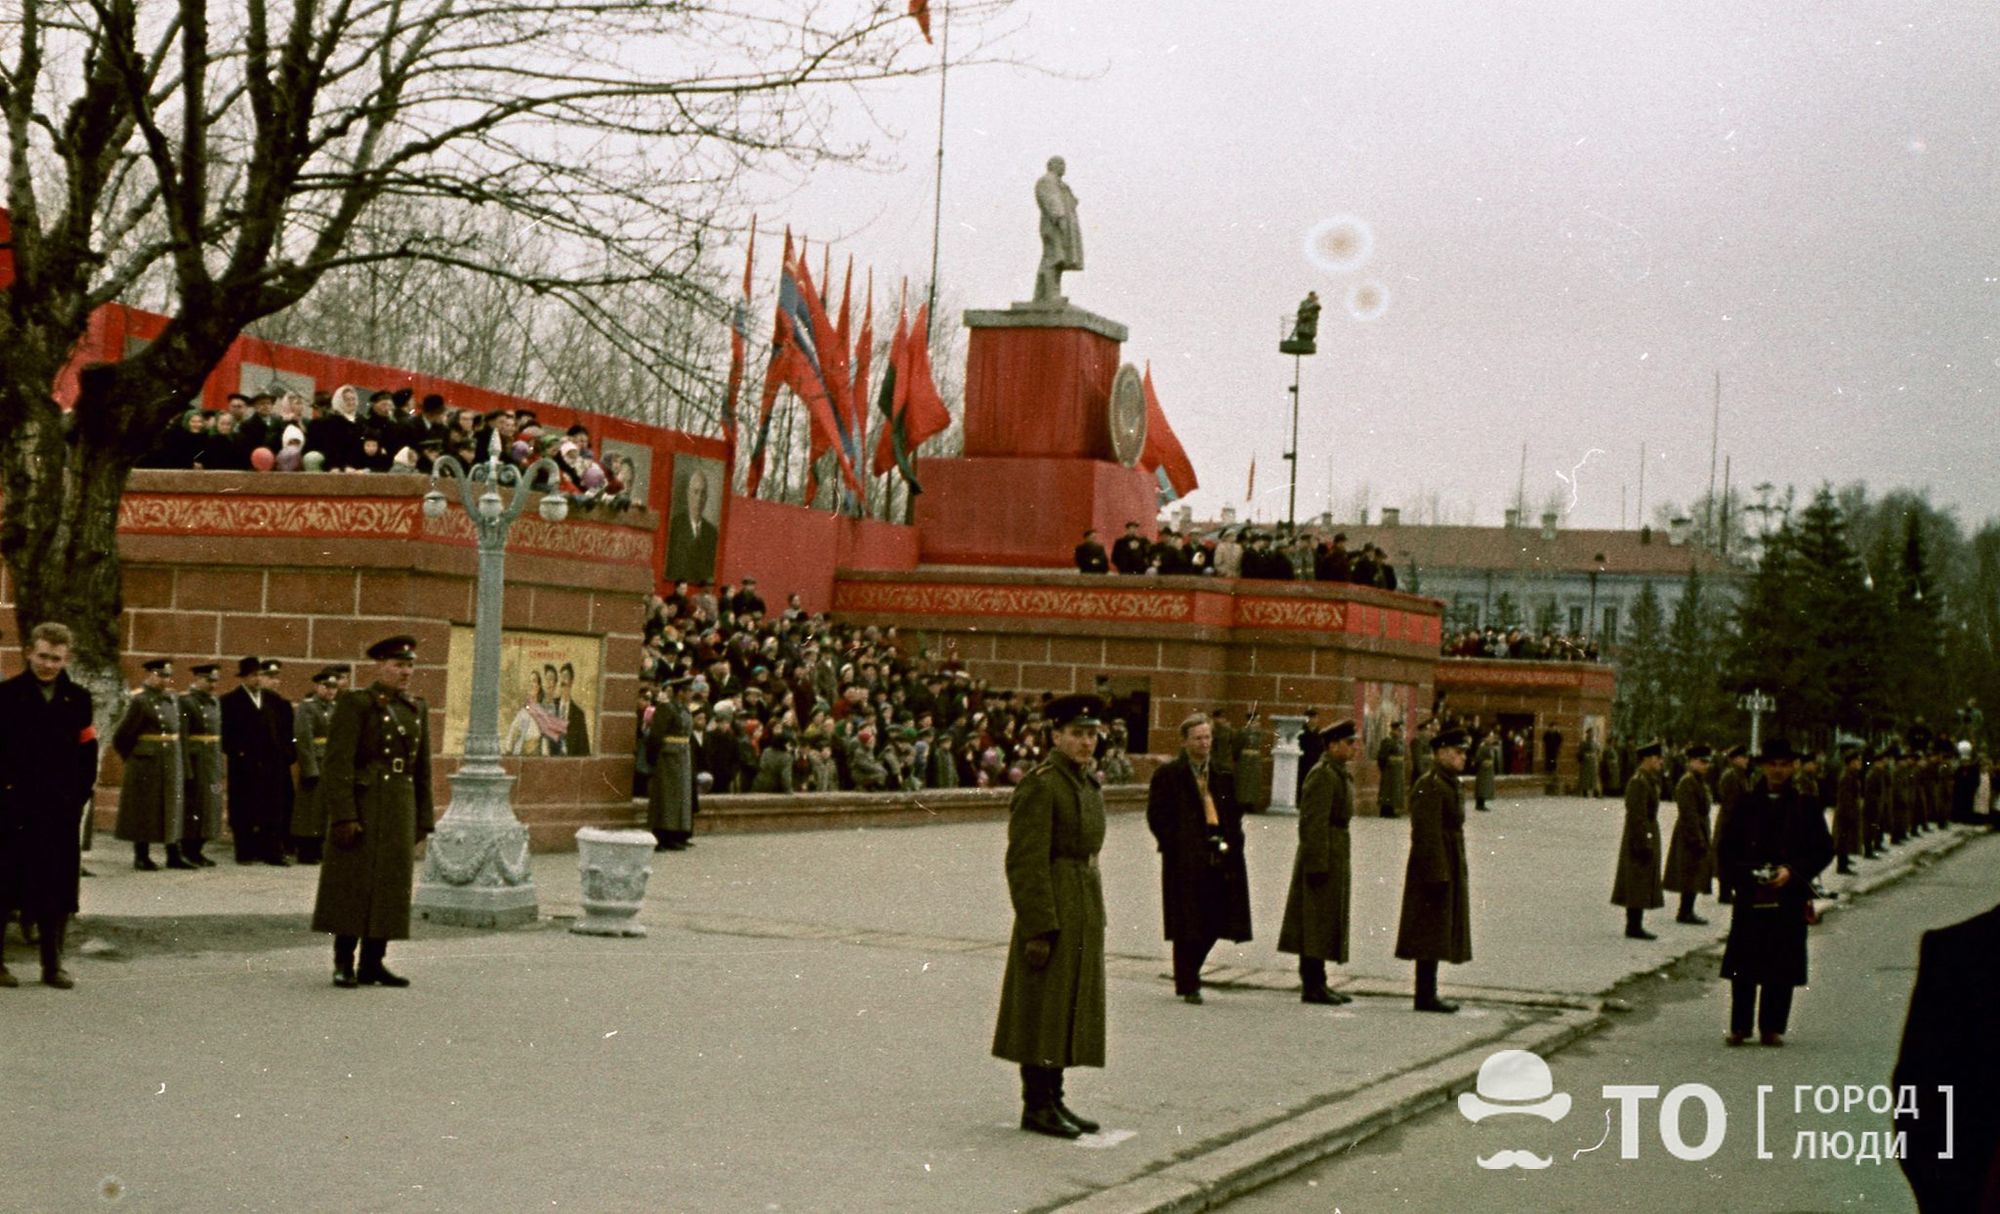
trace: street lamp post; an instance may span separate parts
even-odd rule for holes
[[[1739,699],[1738,706],[1751,714],[1750,749],[1753,757],[1761,753],[1760,737],[1761,733],[1761,718],[1763,714],[1774,710],[1777,706],[1776,700],[1764,693],[1759,687]]]
[[[414,892],[414,907],[423,919],[478,928],[512,926],[535,921],[539,910],[530,870],[528,829],[514,814],[510,798],[515,779],[500,765],[499,686],[507,535],[535,490],[547,481],[538,512],[552,524],[566,518],[569,503],[556,491],[560,476],[555,462],[543,458],[524,472],[498,460],[497,451],[491,459],[468,469],[451,455],[437,458],[422,508],[427,519],[443,519],[449,506],[439,480],[457,480],[460,499],[477,536],[478,568],[471,700],[462,763],[450,777],[452,799],[428,844],[423,871]],[[511,500],[502,500],[501,488],[511,488]]]

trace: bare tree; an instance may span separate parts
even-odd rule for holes
[[[503,280],[564,304],[575,323],[607,342],[698,378],[687,347],[622,310],[622,290],[642,284],[721,318],[726,310],[703,285],[700,265],[743,172],[763,164],[860,157],[865,149],[831,142],[834,107],[869,82],[933,70],[903,3],[839,4],[696,0],[250,0],[222,7],[190,0],[9,0],[0,11],[0,106],[8,138],[6,181],[14,277],[0,313],[0,486],[7,504],[0,534],[22,629],[55,617],[76,628],[79,665],[100,675],[113,667],[120,598],[114,526],[126,474],[247,326],[297,305],[332,271],[425,263]],[[65,412],[51,388],[101,305],[140,297],[164,299],[169,323],[144,350],[81,370],[76,400]],[[515,261],[467,225],[420,222],[442,206],[508,211],[550,237],[548,261]],[[963,44],[1006,0],[954,4]]]

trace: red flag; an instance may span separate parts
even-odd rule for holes
[[[872,267],[868,273],[863,320],[854,347],[854,372],[849,397],[857,455],[855,461],[858,471],[865,460],[867,448],[868,396],[870,376],[872,367]]]
[[[1148,362],[1143,381],[1144,393],[1147,410],[1147,434],[1140,461],[1140,468],[1155,473],[1173,497],[1184,497],[1195,489],[1198,483],[1193,467],[1179,441],[1168,424],[1154,387]]]
[[[896,387],[905,358],[905,346],[908,339],[907,313],[899,305],[898,317],[878,398],[877,408],[883,418],[874,453],[872,474],[881,475],[900,465],[907,467],[907,453],[903,450],[900,419],[896,412],[897,396]]]
[[[890,442],[897,464],[913,491],[922,492],[914,476],[913,457],[923,442],[949,428],[951,417],[936,388],[928,354],[928,305],[923,305],[902,339],[900,356],[895,366],[895,380],[890,403],[891,430],[885,437]]]
[[[731,324],[731,359],[722,416],[722,425],[725,448],[726,486],[732,487],[738,442],[738,432],[736,410],[742,383],[745,374],[751,298],[756,223],[753,215],[743,278],[743,299],[732,307]]]
[[[772,348],[760,401],[758,423],[746,481],[746,495],[754,497],[761,482],[770,425],[777,394],[786,381],[789,364],[790,327],[782,281],[789,272],[794,256],[792,235],[787,227],[781,265],[781,288],[775,312]]]
[[[915,19],[928,44],[932,41],[930,26],[929,0],[909,0],[908,15]]]
[[[850,383],[847,375],[845,351],[840,348],[834,326],[825,313],[824,303],[801,256],[794,285],[798,297],[792,309],[793,343],[792,376],[787,382],[806,404],[812,424],[811,456],[815,460],[829,445],[835,449],[844,481],[858,494],[864,491],[852,455],[852,441],[844,420],[847,412],[844,401]]]

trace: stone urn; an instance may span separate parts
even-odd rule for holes
[[[656,840],[650,832],[637,829],[611,830],[586,826],[576,832],[584,916],[569,929],[574,933],[601,936],[637,937],[646,935],[646,928],[633,920],[644,900]]]

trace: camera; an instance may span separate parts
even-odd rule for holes
[[[1759,882],[1767,885],[1776,881],[1778,870],[1778,866],[1767,863],[1752,870],[1752,876]]]

